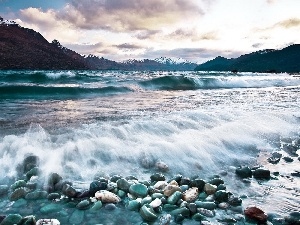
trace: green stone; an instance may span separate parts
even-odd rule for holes
[[[103,205],[101,201],[97,201],[97,203],[96,201],[92,207],[91,206],[90,212],[95,212],[101,209]]]
[[[18,188],[25,187],[26,187],[26,181],[22,180],[19,180],[17,181],[13,184],[11,185],[11,189],[14,190]]]
[[[90,202],[87,200],[83,200],[79,202],[76,206],[76,208],[80,210],[84,210],[88,208],[90,206]]]
[[[126,192],[122,191],[123,190],[118,190],[117,194],[120,198],[124,198],[126,196]]]
[[[2,220],[1,225],[10,225],[19,224],[21,222],[22,218],[22,216],[18,214],[9,214],[9,215],[5,217],[3,221]]]
[[[29,179],[33,176],[37,176],[39,173],[39,168],[37,167],[35,167],[33,168],[26,173],[26,176],[27,180],[31,180]]]
[[[163,207],[164,211],[168,211],[166,212],[171,211],[176,209],[179,207],[176,205],[167,204],[163,205]]]
[[[239,177],[244,178],[252,177],[252,172],[250,168],[248,167],[243,167],[241,168],[237,168],[235,172],[236,172],[236,173]]]
[[[46,214],[57,212],[58,212],[62,209],[61,205],[52,203],[47,205],[46,205],[41,208],[40,211],[41,213]]]
[[[215,192],[214,197],[217,202],[227,202],[229,198],[229,193],[223,190],[218,190],[220,191]]]
[[[18,188],[14,190],[14,191],[10,196],[10,201],[15,201],[21,198],[24,198],[25,197],[27,193],[25,189],[26,188],[21,187],[23,188]]]
[[[30,200],[45,199],[47,198],[48,194],[46,191],[36,191],[28,193],[25,197],[25,199]]]
[[[134,184],[130,186],[129,191],[130,193],[136,197],[143,197],[147,196],[148,190],[147,186],[146,186],[143,184]]]
[[[72,224],[82,224],[82,223],[84,219],[84,215],[85,215],[84,211],[80,210],[78,210],[76,209],[72,214],[69,219],[69,223]]]
[[[201,221],[205,219],[205,217],[199,213],[197,213],[193,215],[192,219],[196,221]]]
[[[216,209],[217,206],[216,205],[214,202],[206,202],[196,201],[195,204],[196,204],[198,208],[202,208],[210,210],[212,210]]]
[[[140,202],[136,200],[131,200],[133,201],[129,201],[127,205],[127,209],[131,211],[138,211],[140,209],[141,205],[141,204]]]
[[[164,198],[164,195],[160,193],[154,193],[151,195],[152,199],[153,199],[159,198],[160,200],[163,196]]]
[[[182,195],[183,194],[179,191],[174,192],[171,196],[169,196],[167,200],[168,204],[172,204],[175,205],[178,201],[179,200],[181,199]]]
[[[184,216],[184,217],[188,217],[190,216],[190,212],[188,208],[184,207],[183,207],[176,209],[172,211],[171,212],[172,215],[176,215],[180,214]]]
[[[18,199],[17,202],[16,200],[12,206],[14,208],[19,208],[24,206],[27,205],[27,201],[24,199]]]
[[[118,189],[122,190],[123,191],[128,192],[130,187],[130,183],[124,178],[120,178],[122,179],[117,180],[117,185]]]
[[[205,192],[202,192],[198,195],[198,199],[201,200],[205,200],[208,196]]]
[[[148,204],[152,202],[152,198],[150,197],[146,197],[142,199],[141,204],[141,205]]]
[[[140,212],[141,217],[146,221],[155,221],[158,217],[152,208],[148,205],[145,205],[141,207]]]

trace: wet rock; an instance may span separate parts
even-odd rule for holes
[[[216,209],[217,206],[216,205],[214,202],[206,202],[196,201],[195,204],[196,204],[198,208],[202,208],[210,210],[212,210]]]
[[[110,179],[110,181],[115,183],[120,179],[123,177],[119,175],[113,175]]]
[[[58,193],[51,193],[47,196],[48,200],[51,200],[60,199],[61,195]]]
[[[198,199],[203,201],[204,200],[209,196],[204,192],[202,192],[198,195]]]
[[[167,164],[161,161],[160,161],[156,163],[155,166],[159,171],[166,172],[170,169],[169,168]]]
[[[147,196],[148,192],[147,186],[146,186],[142,184],[134,184],[130,186],[129,191],[130,193],[136,197],[143,197]]]
[[[7,195],[9,189],[8,185],[0,185],[0,197]]]
[[[26,173],[26,176],[27,180],[31,180],[29,179],[33,176],[37,176],[39,173],[40,172],[38,167],[35,167],[33,168]]]
[[[157,198],[156,199],[152,201],[149,205],[153,208],[156,208],[162,205],[162,203],[161,199]]]
[[[162,190],[169,184],[165,181],[158,181],[158,183],[157,181],[153,187],[155,187],[153,188],[160,190]]]
[[[204,180],[200,179],[195,179],[191,181],[191,186],[193,187],[197,187],[199,191],[200,192],[201,192],[205,189],[204,188],[206,182]]]
[[[171,212],[172,215],[176,215],[180,214],[185,217],[190,217],[190,211],[189,209],[185,207],[180,207],[182,208],[178,208],[172,211]]]
[[[99,191],[95,193],[95,197],[99,200],[100,200],[104,203],[117,203],[121,201],[120,197],[113,193],[105,190],[100,190],[102,191]]]
[[[156,173],[152,175],[151,174],[150,178],[152,182],[155,181],[165,181],[165,177],[163,174],[159,173]]]
[[[21,198],[22,199],[19,199],[13,203],[12,207],[15,208],[21,208],[25,206],[26,204],[27,206],[27,201],[26,200]]]
[[[16,190],[11,193],[10,198],[9,196],[10,201],[15,201],[21,198],[24,198],[26,196],[27,192],[25,188],[17,188]]]
[[[21,222],[22,218],[22,216],[18,214],[9,214],[9,215],[5,217],[1,223],[1,225],[10,225],[19,224]]]
[[[34,155],[29,155],[31,156],[27,156],[23,161],[23,174],[28,172],[29,171],[33,168],[38,166],[39,162],[39,158],[38,157]]]
[[[33,200],[42,199],[46,199],[48,195],[49,194],[45,191],[36,191],[28,193],[27,193],[25,197],[26,200]]]
[[[190,210],[191,214],[195,214],[197,211],[197,205],[194,203],[189,203],[188,205],[187,203],[187,208]]]
[[[229,198],[229,193],[223,190],[219,190],[221,191],[217,191],[214,195],[215,200],[218,202],[227,202]]]
[[[133,201],[129,201],[126,207],[127,207],[128,210],[133,211],[139,211],[139,210],[141,206],[141,202],[138,200],[131,200]]]
[[[82,224],[82,223],[84,219],[84,211],[80,210],[78,210],[76,209],[71,215],[69,219],[69,223],[72,224]]]
[[[23,218],[22,219],[21,224],[24,225],[36,225],[36,221],[35,216],[31,215],[32,216],[27,216]]]
[[[211,195],[215,193],[217,189],[217,186],[215,185],[211,185],[213,184],[206,183],[204,187],[204,190],[206,194]]]
[[[232,206],[240,206],[242,203],[242,199],[238,197],[232,196],[230,196],[228,200],[228,203]]]
[[[168,204],[170,204],[175,205],[180,198],[181,200],[182,194],[180,191],[176,191],[171,195],[169,196],[167,200]]]
[[[182,179],[182,175],[181,174],[177,174],[173,177],[172,178],[170,181],[174,180],[175,181],[178,183],[180,183],[181,179]]]
[[[109,182],[107,185],[107,189],[108,191],[112,191],[116,189],[117,187],[117,183],[113,182]]]
[[[197,187],[193,187],[187,190],[183,193],[183,200],[187,202],[192,202],[196,200],[199,194],[198,189]]]
[[[300,171],[294,171],[296,172],[292,172],[291,175],[292,176],[296,177],[300,177]]]
[[[250,168],[246,166],[247,167],[241,167],[237,168],[235,172],[237,173],[235,174],[242,178],[245,178],[252,177],[252,172]]]
[[[174,210],[178,208],[178,206],[176,205],[170,205],[172,204],[165,203],[163,206],[164,211],[168,212]]]
[[[200,221],[205,220],[205,217],[199,213],[196,213],[196,214],[192,216],[192,219],[196,221]]]
[[[282,154],[277,152],[273,152],[271,157],[267,159],[268,162],[272,164],[277,164],[280,160],[282,156]]]
[[[184,192],[188,190],[189,188],[189,186],[187,185],[182,185],[180,186],[181,192]]]
[[[181,185],[190,185],[191,183],[191,182],[190,178],[186,177],[185,177],[181,178],[181,179],[179,183]]]
[[[58,204],[51,203],[49,204],[48,204],[44,206],[40,209],[40,212],[44,214],[48,214],[61,211],[62,207],[62,206]]]
[[[41,219],[37,221],[36,224],[37,225],[60,225],[60,222],[56,219]]]
[[[288,217],[287,215],[284,219],[287,225],[300,225],[300,212],[291,212]]]
[[[267,220],[267,216],[265,212],[260,209],[256,207],[249,207],[244,210],[244,212],[245,216],[249,219],[256,221],[258,223],[265,223]]]
[[[11,189],[13,190],[17,190],[15,189],[26,187],[26,181],[22,180],[19,180],[15,182],[15,183],[11,185]]]
[[[106,182],[94,181],[90,183],[89,191],[91,195],[93,195],[98,191],[107,189],[107,185],[108,186]]]
[[[149,196],[144,198],[141,200],[141,203],[142,205],[151,203],[152,202],[152,198]],[[139,197],[138,199],[140,199]]]
[[[81,192],[76,192],[76,194],[75,198],[84,198],[91,197],[95,196],[91,194],[89,190],[85,190]]]
[[[51,173],[49,176],[48,181],[48,185],[54,189],[55,184],[60,183],[58,182],[62,181],[63,178],[58,174],[56,173]]]
[[[177,214],[174,216],[174,220],[176,224],[182,224],[182,223],[185,218],[182,214]]]
[[[214,211],[202,208],[199,208],[197,209],[198,213],[199,213],[204,216],[209,217],[214,217],[215,216],[215,212]]]
[[[147,205],[145,205],[141,207],[140,212],[139,210],[141,217],[146,221],[150,221],[148,222],[155,221],[158,217],[154,211],[151,206]]]
[[[89,208],[90,204],[91,203],[87,200],[83,200],[79,202],[76,206],[77,209],[81,210],[85,210]]]
[[[164,195],[168,197],[170,196],[177,191],[181,192],[181,190],[179,186],[169,184],[169,186],[168,184],[164,190]]]
[[[63,192],[66,196],[72,198],[76,197],[77,193],[77,192],[73,187],[68,184],[66,184]]]
[[[126,196],[126,192],[122,191],[123,190],[118,190],[117,194],[120,198],[124,198]]]
[[[220,178],[215,178],[209,181],[209,183],[213,185],[219,186],[220,184],[224,184],[224,181]]]
[[[261,168],[259,168],[253,171],[253,177],[257,179],[270,179],[270,171],[267,169]]]
[[[223,184],[221,184],[217,186],[217,191],[222,190],[226,190],[226,186]]]
[[[218,208],[222,209],[226,209],[229,208],[230,204],[229,206],[229,203],[225,202],[220,203],[218,204]]]
[[[159,224],[162,225],[169,225],[171,221],[172,216],[170,214],[166,214],[161,216],[160,216],[159,220]]]
[[[125,178],[122,178],[118,180],[117,183],[117,187],[121,190],[126,191],[124,192],[128,192],[131,185]]]
[[[104,208],[109,211],[113,211],[113,210],[117,209],[116,205],[112,203],[109,203],[105,205]]]
[[[151,195],[152,199],[160,198],[158,199],[160,199],[164,197],[164,195],[160,193],[154,193]]]
[[[288,163],[290,163],[294,161],[291,157],[283,157],[283,160]]]
[[[90,210],[91,212],[95,212],[101,209],[103,205],[101,201],[96,201],[93,205]]]

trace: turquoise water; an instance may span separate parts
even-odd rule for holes
[[[234,191],[248,195],[245,204],[260,204],[266,211],[284,215],[291,211],[298,210],[299,202],[299,178],[289,179],[283,176],[279,180],[260,184],[253,182],[250,186],[235,179],[233,167],[240,165],[263,165],[286,176],[300,167],[297,159],[292,163],[268,164],[265,159],[274,151],[280,151],[287,155],[282,146],[284,138],[289,138],[294,142],[300,138],[300,76],[285,74],[278,74],[177,72],[77,71],[0,71],[0,180],[2,184],[8,184],[17,177],[16,168],[28,154],[38,155],[44,176],[55,171],[65,178],[83,185],[91,181],[96,173],[110,174],[134,175],[142,179],[148,179],[151,173],[157,172],[155,162],[162,162],[169,166],[168,176],[180,173],[186,176],[198,175],[204,178],[226,171],[224,179]]]

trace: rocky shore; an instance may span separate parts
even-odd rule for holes
[[[185,177],[179,174],[172,177],[167,177],[162,173],[153,173],[148,180],[140,180],[132,175],[126,177],[119,175],[103,175],[96,176],[86,189],[78,187],[55,172],[45,176],[40,171],[38,157],[31,155],[24,159],[23,163],[17,168],[19,179],[9,185],[5,184],[0,185],[0,195],[1,199],[0,206],[2,210],[0,214],[0,225],[35,225],[50,224],[54,225],[63,224],[84,224],[88,225],[97,224],[158,224],[162,225],[175,224],[254,224],[295,225],[300,224],[300,211],[294,211],[283,217],[268,214],[259,207],[250,205],[245,205],[244,201],[248,196],[234,194],[226,185],[223,176],[228,175],[225,171],[219,175],[213,176],[206,180],[196,175],[192,177]],[[241,182],[267,182],[278,179],[279,172],[270,170],[261,166],[252,167],[248,166],[235,167],[235,178]],[[300,160],[297,153],[300,143],[294,145],[287,145],[282,148],[290,156],[285,156],[280,152],[273,152],[266,161],[271,165],[277,164],[282,161],[286,163],[296,162],[298,166]],[[295,170],[290,174],[299,180],[299,171]]]

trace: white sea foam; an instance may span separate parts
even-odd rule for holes
[[[58,79],[62,77],[75,77],[76,75],[77,74],[73,71],[59,71],[57,72],[46,72],[45,74],[48,78],[53,79]]]

